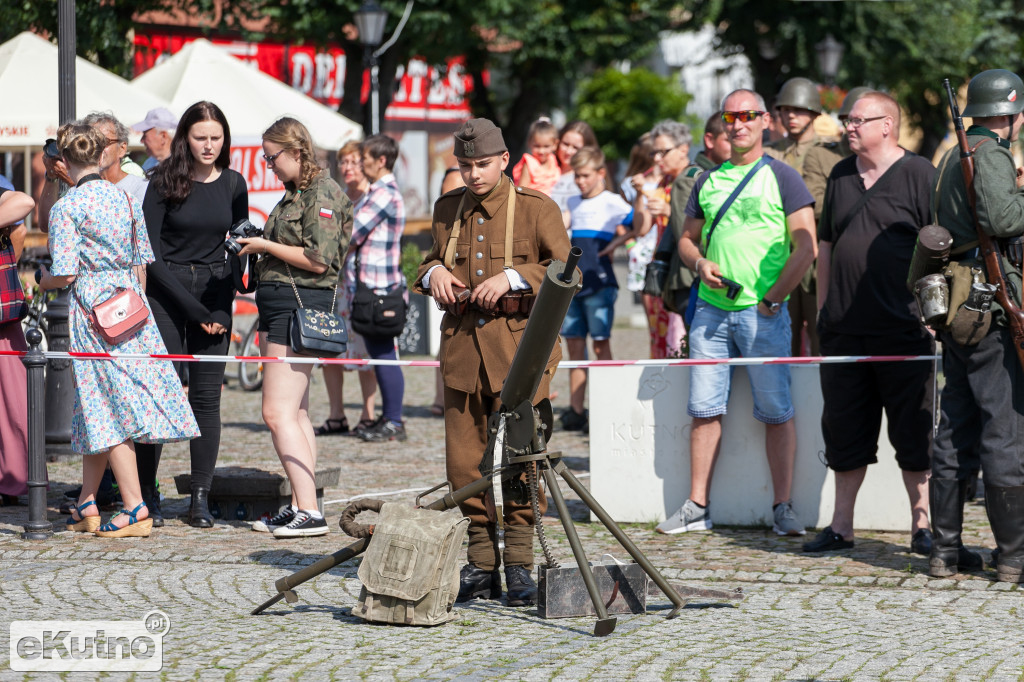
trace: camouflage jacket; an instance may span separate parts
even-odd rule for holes
[[[286,193],[272,211],[266,223],[264,236],[269,240],[283,244],[303,247],[304,254],[313,261],[327,265],[327,270],[320,274],[293,266],[290,269],[296,285],[302,287],[331,289],[337,284],[344,254],[347,249],[352,229],[353,211],[352,202],[325,169],[310,184],[305,190],[296,190],[292,184],[286,185]],[[270,255],[262,257],[256,266],[260,281],[290,283],[288,269],[284,261]]]

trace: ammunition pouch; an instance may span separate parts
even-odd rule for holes
[[[1002,253],[1011,266],[1018,271],[1024,270],[1024,235],[1018,235],[1018,236],[1000,239],[998,241]]]
[[[403,625],[431,626],[446,623],[454,617],[453,606],[459,591],[459,570],[461,550],[470,519],[455,514],[414,508],[398,503],[384,503],[364,557],[357,571],[362,585],[357,605],[352,609],[352,614],[370,622]]]

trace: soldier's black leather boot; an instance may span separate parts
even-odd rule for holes
[[[963,515],[963,506],[966,500],[967,481],[952,479],[938,479],[933,477],[929,481],[929,498],[933,538],[933,542],[929,565],[929,574],[934,577],[947,577],[957,574],[960,569],[977,569],[983,567],[983,561],[980,555],[965,548],[962,543],[961,538]]]
[[[537,587],[529,571],[525,566],[517,565],[506,565],[504,569],[508,596],[507,605],[512,607],[535,605],[537,594]]]
[[[477,598],[496,600],[501,598],[502,591],[499,571],[497,569],[490,571],[479,568],[472,564],[467,564],[460,570],[460,587],[456,602],[461,603]]]
[[[985,501],[991,528],[997,544],[998,552],[996,567],[997,573],[997,580],[1001,582],[1018,583],[1024,582],[1024,486],[998,487],[985,485]]]

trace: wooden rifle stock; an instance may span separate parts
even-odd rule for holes
[[[943,80],[947,94],[952,118],[960,150],[960,163],[966,189],[967,196],[971,209],[979,245],[989,282],[998,286],[994,297],[1007,315],[1013,345],[1022,368],[1024,368],[1024,312],[1010,296],[1003,267],[1001,254],[993,238],[982,229],[978,218],[974,185],[975,170],[974,166],[973,151],[969,146],[961,115],[948,78]]]

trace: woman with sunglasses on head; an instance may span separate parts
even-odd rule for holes
[[[339,274],[352,227],[352,203],[338,184],[316,162],[311,137],[305,126],[293,118],[281,118],[264,132],[262,145],[266,164],[285,185],[285,195],[269,215],[263,237],[239,238],[242,255],[256,254],[261,257],[255,267],[260,280],[256,288],[261,354],[274,357],[297,357],[289,342],[289,325],[293,312],[300,308],[338,312]],[[327,534],[328,528],[316,500],[315,474],[317,454],[314,430],[308,414],[311,364],[268,363],[264,367],[262,416],[271,432],[274,445],[293,490],[292,502],[270,519],[253,523],[253,530],[273,533],[275,537],[301,537]]]
[[[230,128],[222,111],[212,102],[202,101],[191,106],[183,113],[171,144],[170,156],[153,169],[143,208],[155,258],[148,268],[150,284],[147,294],[159,328],[170,354],[225,355],[230,343],[231,314],[235,290],[224,239],[234,223],[248,217],[247,189],[244,177],[229,168]],[[208,496],[219,451],[221,431],[220,403],[225,364],[220,362],[188,363],[188,398],[202,434],[190,443],[191,467],[191,503],[188,521],[193,527],[208,528],[214,525],[208,505]],[[144,495],[156,525],[163,525],[155,483],[160,454],[160,446],[139,447],[139,466]]]
[[[116,343],[107,342],[89,319],[96,307],[124,289],[135,293],[140,303],[146,284],[145,265],[153,259],[141,205],[136,199],[99,176],[99,163],[108,139],[92,126],[74,123],[62,125],[57,134],[58,147],[74,185],[52,208],[49,217],[49,248],[53,266],[36,271],[36,280],[43,291],[72,285],[68,314],[71,351],[90,353],[166,354],[152,314],[139,331]],[[83,484],[78,502],[66,524],[70,531],[93,532],[102,537],[148,536],[155,522],[142,493],[136,461],[135,443],[162,443],[194,438],[200,433],[172,366],[165,361],[154,362],[131,360],[98,361],[77,359],[72,362],[76,398],[71,427],[71,449],[83,455]],[[95,497],[108,462],[117,480],[124,508],[101,527]]]

